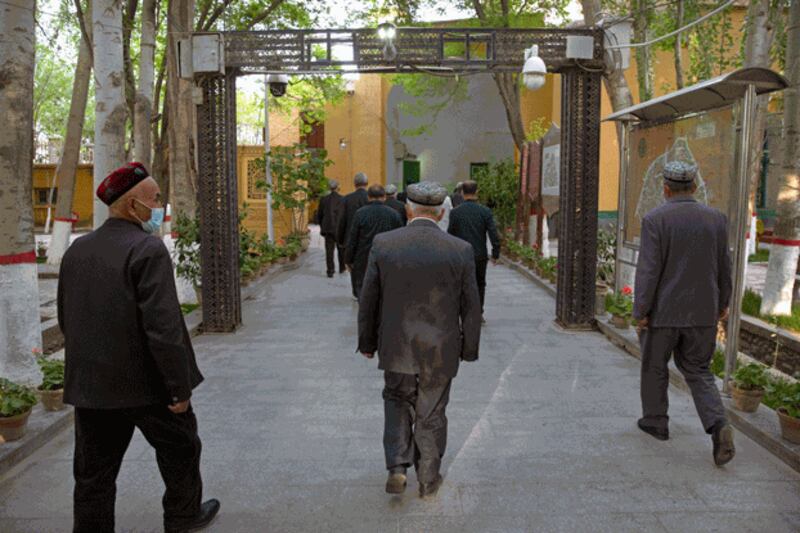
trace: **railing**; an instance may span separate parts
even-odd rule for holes
[[[54,137],[54,139],[36,140],[34,144],[34,164],[53,164],[57,165],[60,162],[63,149],[63,140]],[[89,164],[93,163],[93,144],[82,144],[79,156],[79,164]]]

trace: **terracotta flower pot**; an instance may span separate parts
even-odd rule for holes
[[[731,384],[731,393],[734,406],[736,409],[741,411],[751,413],[755,412],[760,404],[765,392],[764,390],[747,390],[738,388],[735,384]]]
[[[612,315],[610,321],[613,326],[619,329],[626,329],[629,327],[629,323],[627,319],[618,315]]]
[[[59,411],[64,409],[63,396],[63,387],[62,389],[52,390],[37,390],[38,395],[43,406],[46,411]]]
[[[28,419],[30,415],[31,411],[30,408],[27,412],[11,417],[0,417],[0,443],[14,441],[23,437],[26,431]]]
[[[605,314],[605,297],[607,293],[607,286],[600,284],[596,285],[595,304],[595,315],[601,315]]]
[[[800,418],[796,418],[789,415],[783,408],[777,410],[782,434],[782,437],[788,441],[796,444],[800,444]]]

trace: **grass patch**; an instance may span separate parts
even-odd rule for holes
[[[183,315],[187,315],[200,307],[198,304],[181,304],[181,308]]]
[[[760,314],[760,308],[762,299],[761,296],[749,289],[746,289],[743,296],[742,307],[742,312],[747,315],[755,317],[782,328],[800,333],[800,306],[793,307],[791,316],[777,316],[767,315],[765,316]]]
[[[748,262],[753,263],[757,263],[768,262],[769,258],[769,249],[759,249],[756,253],[749,256],[748,258]]]

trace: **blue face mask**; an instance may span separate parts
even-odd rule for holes
[[[140,221],[142,227],[144,231],[151,234],[157,232],[160,228],[163,222],[164,218],[164,208],[150,208],[141,202],[136,201],[140,203],[151,210],[151,215],[149,220],[145,221]]]

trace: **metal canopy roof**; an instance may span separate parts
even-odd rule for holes
[[[607,116],[603,121],[654,121],[679,116],[687,113],[703,111],[726,106],[743,97],[748,85],[755,85],[757,94],[763,94],[784,89],[788,86],[787,80],[779,74],[767,68],[754,67],[740,69],[619,111]]]

